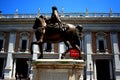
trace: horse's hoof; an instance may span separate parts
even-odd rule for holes
[[[33,54],[33,51],[31,51],[31,54]]]
[[[82,59],[81,55],[78,59],[81,60],[82,60]]]
[[[66,56],[61,56],[61,59],[64,59],[65,57]]]
[[[42,59],[43,57],[44,56],[39,56],[38,59]]]
[[[34,61],[32,60],[34,59],[30,59],[30,62]]]
[[[51,52],[51,49],[46,49],[45,51],[47,52]]]
[[[65,58],[65,54],[62,54],[61,59],[64,59]]]

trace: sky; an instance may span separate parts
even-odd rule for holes
[[[14,14],[16,10],[17,9],[18,9],[18,13],[21,14],[33,13],[37,13],[39,8],[40,8],[40,12],[43,13],[51,13],[52,10],[51,9],[52,6],[56,6],[57,7],[59,12],[63,11],[62,10],[62,8],[64,8],[64,12],[85,12],[87,7],[89,13],[90,12],[110,12],[110,8],[112,8],[112,11],[115,13],[120,13],[120,8],[119,3],[120,5],[120,0],[1,0],[0,3],[0,11],[2,11],[2,14]]]

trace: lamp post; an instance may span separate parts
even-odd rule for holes
[[[92,80],[92,76],[91,67],[91,63],[89,64],[90,68],[90,80]]]

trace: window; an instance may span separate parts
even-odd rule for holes
[[[2,50],[3,46],[3,41],[4,40],[0,39],[0,52]]]
[[[22,40],[21,51],[24,52],[25,52],[25,51],[27,47],[27,40]]]
[[[104,41],[103,40],[99,40],[98,44],[99,46],[99,52],[105,52],[105,47],[104,49],[105,45],[104,47]]]
[[[27,32],[24,32],[20,33],[20,42],[19,47],[21,52],[24,52],[28,50],[29,37],[29,33]]]
[[[103,32],[98,32],[97,35],[97,51],[103,53],[106,51],[106,34]]]
[[[3,48],[4,50],[4,46],[5,34],[4,32],[0,32],[0,50],[1,52]]]

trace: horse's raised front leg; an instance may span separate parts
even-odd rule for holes
[[[67,52],[68,54],[69,49],[68,49],[63,53],[62,54],[61,59],[64,59],[66,54]]]
[[[35,44],[39,46],[39,50],[41,54],[40,55],[38,58],[39,59],[43,58],[43,52],[42,43],[32,42],[30,47],[30,51],[32,55],[33,53],[33,45]]]
[[[76,49],[79,51],[79,55],[78,59],[82,59],[80,47],[77,45],[75,45]]]
[[[70,46],[69,42],[67,41],[64,42],[68,49],[66,51],[62,53],[61,59],[64,59],[66,54],[67,53],[68,53],[70,49],[69,45]]]
[[[39,44],[36,42],[32,42],[30,47],[30,51],[32,55],[33,53],[33,45],[35,44]]]
[[[78,50],[79,51],[79,55],[78,59],[82,59],[81,52],[81,50],[79,46],[79,42],[77,45],[75,42],[71,41],[70,43],[72,47],[73,48]]]

